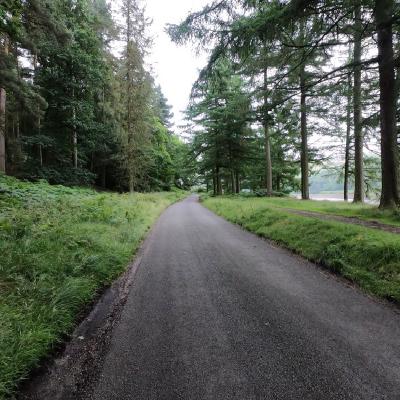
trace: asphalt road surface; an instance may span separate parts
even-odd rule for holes
[[[120,322],[114,332],[111,345],[93,394],[95,400],[162,399],[321,399],[400,399],[400,315],[395,309],[370,298],[317,267],[219,218],[199,204],[195,196],[170,207],[160,218],[147,242],[145,251]]]

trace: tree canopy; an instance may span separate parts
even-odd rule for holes
[[[400,4],[392,0],[360,1],[349,0],[335,1],[326,0],[302,1],[215,0],[199,11],[191,14],[178,25],[169,25],[168,31],[172,39],[179,44],[190,42],[210,52],[209,63],[200,74],[199,81],[212,80],[221,60],[229,60],[234,66],[232,74],[250,81],[248,92],[252,97],[252,121],[262,126],[264,133],[264,142],[260,149],[264,154],[264,177],[259,184],[270,196],[274,190],[282,190],[277,178],[276,155],[284,152],[286,160],[297,161],[300,168],[299,181],[303,199],[309,199],[309,178],[316,166],[328,161],[337,167],[341,162],[346,198],[350,185],[354,187],[354,202],[363,202],[368,188],[369,162],[372,156],[382,161],[374,164],[381,175],[381,208],[400,206],[399,187],[399,58],[399,26]],[[276,144],[289,137],[293,137],[293,147],[276,149]],[[286,113],[286,127],[282,130],[280,124],[283,109]],[[324,146],[317,148],[310,143],[322,139]],[[334,145],[329,135],[342,142],[342,147]],[[285,189],[292,190],[296,183],[292,180]],[[278,131],[282,137],[276,141]]]
[[[192,180],[181,167],[187,155],[186,145],[173,131],[171,108],[160,87],[155,84],[146,60],[151,44],[148,34],[149,23],[141,0],[124,0],[121,5],[125,21],[116,21],[106,0],[31,0],[27,1],[9,0],[0,5],[0,171],[30,180],[45,179],[52,183],[79,185],[94,184],[104,188],[122,190],[168,190],[176,184],[184,186]],[[115,47],[124,47],[120,56]]]

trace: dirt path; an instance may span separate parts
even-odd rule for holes
[[[295,214],[303,216],[317,218],[322,220],[333,221],[341,222],[354,225],[362,226],[387,232],[396,234],[400,234],[400,227],[392,225],[384,224],[377,221],[370,221],[364,220],[354,217],[348,217],[322,213],[318,212],[306,211],[294,209],[286,208],[282,208],[282,210]]]

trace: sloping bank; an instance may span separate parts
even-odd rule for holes
[[[86,189],[73,189],[60,186],[50,186],[46,183],[30,184],[0,175],[0,400],[10,394],[17,384],[61,339],[63,335],[71,331],[78,315],[95,296],[98,291],[108,285],[124,271],[148,230],[166,207],[183,197],[185,193],[175,192],[167,193],[123,195],[115,194],[102,194]]]
[[[261,236],[272,240],[316,263],[320,264],[356,283],[368,293],[400,303],[400,235],[339,222],[318,219],[294,214],[274,207],[268,206],[267,202],[255,201],[251,199],[235,198],[206,198],[202,199],[204,205],[217,214]]]

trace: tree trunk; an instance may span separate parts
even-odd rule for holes
[[[39,159],[40,167],[43,167],[43,148],[41,144],[38,145]]]
[[[135,180],[136,172],[135,168],[131,165],[130,164],[128,171],[129,187],[129,191],[130,193],[134,193],[135,189]]]
[[[220,167],[218,166],[217,165],[216,172],[217,190],[217,195],[222,195],[222,184],[220,171]]]
[[[272,167],[271,148],[269,127],[268,112],[268,91],[267,93],[268,87],[267,85],[268,81],[268,71],[266,67],[264,70],[264,106],[265,110],[264,115],[264,127],[265,149],[265,156],[266,178],[265,183],[267,192],[267,196],[272,196],[273,192],[272,183]]]
[[[302,200],[309,200],[309,163],[308,144],[307,121],[306,89],[305,68],[304,63],[301,67],[300,76],[301,100],[301,182]]]
[[[129,176],[129,191],[130,193],[134,193],[134,178],[132,173],[130,171]]]
[[[216,173],[216,169],[214,169],[213,172],[213,195],[216,196],[217,194],[217,182]]]
[[[361,7],[358,4],[355,9],[354,18],[355,16],[354,33],[354,62],[356,65],[354,69],[353,101],[354,117],[354,134],[355,154],[354,177],[355,183],[354,202],[364,202],[364,177],[363,154],[363,134],[362,123],[361,100],[361,62],[362,42],[361,44],[362,36]]]
[[[38,105],[37,108],[37,124],[38,134],[41,135],[41,124],[42,126],[41,119],[41,114],[40,105]],[[42,144],[38,143],[38,154],[40,167],[43,167],[43,153]],[[38,58],[36,53],[33,60],[34,64],[34,71],[35,75],[37,74],[38,64]]]
[[[310,198],[309,193],[309,160],[308,143],[307,120],[306,88],[306,84],[305,57],[304,51],[302,55],[303,59],[300,68],[300,97],[301,141],[301,185],[302,199],[307,200]],[[306,44],[305,31],[305,21],[303,17],[300,21],[300,44],[302,45]]]
[[[76,110],[75,105],[74,103],[73,106],[73,110],[72,108],[73,116],[73,130],[72,134],[73,150],[73,166],[75,169],[78,168],[78,141],[76,125]],[[72,92],[73,101],[75,104],[75,88],[73,88],[73,94]]]
[[[6,128],[6,96],[7,96],[5,88],[0,88],[0,172],[6,173],[6,146],[5,142]],[[9,48],[8,38],[5,35],[4,39],[2,52],[4,56],[7,56]]]
[[[232,194],[238,193],[236,191],[236,186],[235,171],[233,170],[231,170],[231,178]]]
[[[378,36],[379,64],[380,100],[381,143],[382,165],[382,190],[380,208],[393,208],[400,206],[399,183],[399,170],[396,123],[396,101],[395,78],[392,25],[393,11],[393,0],[376,0],[376,21]]]
[[[78,143],[77,132],[75,128],[74,127],[73,134],[73,166],[75,169],[78,168],[78,149],[77,147]]]
[[[266,168],[266,184],[267,196],[272,196],[273,194],[272,179],[273,181],[272,171],[272,167],[271,146],[270,139],[269,126],[266,124],[264,127],[265,142],[265,146]]]
[[[349,200],[348,190],[349,192],[349,181],[350,159],[351,133],[351,75],[349,72],[348,79],[348,83],[347,106],[347,110],[346,123],[347,127],[346,132],[345,157],[344,170],[344,202]]]
[[[235,174],[236,182],[236,193],[239,194],[241,189],[240,180],[240,175],[238,171],[237,170]]]
[[[43,148],[42,144],[39,143],[38,146],[39,159],[40,167],[43,167]],[[37,120],[38,126],[38,132],[40,136],[41,134],[41,122],[40,109],[38,109],[38,122]]]

